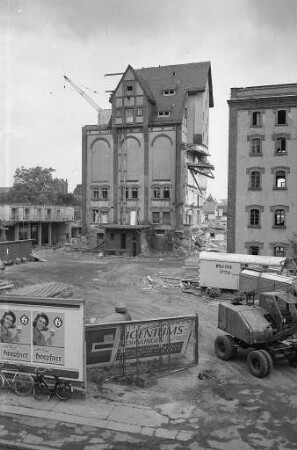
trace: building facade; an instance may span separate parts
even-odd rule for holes
[[[228,178],[228,217],[227,252],[281,256],[287,256],[289,247],[289,242],[297,228],[297,83],[231,89],[231,97],[229,101],[229,147]]]
[[[80,235],[81,227],[81,211],[69,206],[35,205],[13,204],[15,205],[0,205],[0,241],[19,241],[31,239],[34,245],[53,245],[71,243],[71,238],[75,238]]]
[[[169,241],[176,231],[182,232],[185,227],[197,226],[199,222],[207,184],[207,177],[212,177],[213,166],[208,162],[208,140],[209,108],[213,106],[211,67],[209,62],[155,67],[136,70],[129,65],[110,97],[111,109],[110,119],[107,126],[88,125],[83,128],[82,162],[83,224],[83,231],[98,233],[98,245],[103,238],[106,249],[119,248],[133,255],[140,254],[146,245],[156,248]]]

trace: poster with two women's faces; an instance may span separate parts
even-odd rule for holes
[[[44,364],[63,366],[65,363],[65,318],[63,312],[55,312],[50,310],[24,309],[19,309],[12,307],[0,307],[0,356],[2,361]]]

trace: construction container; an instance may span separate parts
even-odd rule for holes
[[[253,268],[267,270],[269,268],[281,271],[285,258],[280,257],[240,254],[227,253],[209,252],[200,252],[197,262],[196,273],[200,288],[212,288],[235,291],[239,289],[239,273],[245,268]],[[193,260],[191,263],[191,270],[193,275]]]
[[[256,296],[261,292],[278,291],[285,292],[290,292],[297,296],[297,276],[287,276],[276,273],[259,271],[260,270],[244,269],[239,275],[239,290],[244,292],[255,291]]]

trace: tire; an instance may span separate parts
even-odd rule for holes
[[[5,386],[5,380],[2,374],[0,372],[0,389],[3,389]]]
[[[27,396],[31,394],[33,389],[34,383],[34,381],[31,375],[26,373],[18,373],[15,378],[14,383],[14,389],[17,395],[22,396]]]
[[[215,342],[215,352],[218,357],[223,360],[229,360],[234,356],[235,350],[234,345],[234,341],[232,337],[228,335],[221,335],[216,337]]]
[[[271,356],[268,351],[264,350],[260,350],[261,353],[265,356],[268,363],[268,371],[267,375],[269,375],[271,372],[273,368],[273,361]]]
[[[65,381],[59,381],[57,385],[56,386],[55,393],[58,399],[59,398],[61,400],[67,400],[71,397],[72,393],[72,389],[69,383]]]
[[[269,371],[269,365],[265,354],[264,354],[260,351],[250,351],[247,357],[247,364],[250,371],[252,375],[256,376],[254,377],[262,378],[268,375]]]
[[[37,380],[36,380],[34,384],[33,391],[33,397],[34,395],[35,399],[40,400],[48,399],[50,395],[50,393],[49,388],[43,383]]]

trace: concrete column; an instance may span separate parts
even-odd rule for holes
[[[48,241],[49,245],[52,245],[52,223],[49,223],[48,226]]]
[[[16,224],[15,227],[15,240],[19,240],[19,224]]]
[[[42,244],[42,224],[40,223],[38,223],[38,245],[41,246]]]

